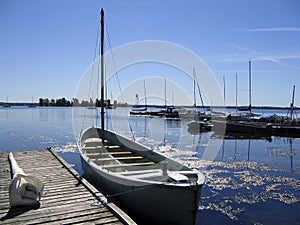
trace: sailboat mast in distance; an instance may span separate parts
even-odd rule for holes
[[[147,99],[146,92],[146,88],[145,79],[144,82],[144,91],[145,105],[146,110],[147,108]]]
[[[195,68],[193,68],[193,76],[194,80],[193,85],[194,83],[193,87],[194,91],[193,89],[194,93],[193,91],[194,99],[194,107],[196,107],[196,92],[195,94],[196,90],[196,79]]]
[[[223,76],[223,81],[224,89],[223,92],[224,90],[223,96],[224,94],[224,104],[226,108],[226,87],[225,76]]]
[[[252,92],[251,94],[252,90],[252,86],[251,83],[252,83],[251,74],[251,60],[249,60],[249,110],[251,114],[251,112],[252,108],[251,110],[252,104],[251,106],[252,102],[252,98],[251,100],[252,96]]]
[[[295,91],[295,84],[293,87],[292,97],[292,101],[290,105],[290,119],[292,119],[293,121],[294,117],[294,105]]]
[[[237,113],[238,105],[237,101],[238,95],[238,88],[237,81],[238,77],[237,79],[237,72],[236,74],[236,97],[235,95],[236,99],[236,111]]]
[[[166,77],[164,81],[166,82],[164,82],[165,88],[164,87],[165,91],[164,95],[166,96],[164,96],[165,98],[165,108],[167,105],[167,99],[166,98],[167,92],[166,88],[167,90]]]

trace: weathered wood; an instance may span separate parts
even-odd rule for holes
[[[123,160],[138,159],[143,159],[143,157],[141,156],[126,156],[124,157],[117,157],[109,158],[105,158],[93,159],[96,161],[106,161],[119,160]]]
[[[132,152],[128,151],[122,151],[118,152],[104,152],[92,153],[88,153],[86,154],[90,157],[93,156],[108,155],[121,155],[132,154]]]
[[[113,164],[102,166],[102,168],[109,168],[124,167],[139,166],[153,165],[156,163],[152,162],[142,162],[138,163],[131,163],[117,164]]]
[[[19,165],[26,173],[37,176],[44,184],[44,191],[40,201],[40,207],[36,209],[25,207],[18,207],[10,208],[9,201],[9,185],[11,180],[10,167],[7,158],[9,153],[0,151],[0,224],[74,224],[78,223],[83,224],[136,224],[124,212],[114,205],[104,202],[106,200],[100,192],[92,186],[58,155],[51,150],[45,149],[41,150],[19,151],[13,152],[14,157]]]

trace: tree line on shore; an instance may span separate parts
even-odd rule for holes
[[[64,96],[63,98],[57,99],[53,99],[49,100],[48,98],[40,98],[39,101],[39,106],[60,106],[64,107],[75,106],[88,107],[92,106],[99,107],[101,106],[101,101],[98,99],[95,100],[95,103],[91,98],[89,101],[85,100],[83,100],[80,102],[77,98],[73,98],[71,101],[66,99]],[[104,106],[110,106],[111,104],[109,99],[104,101]]]
[[[39,101],[39,106],[72,106],[72,102],[63,97],[64,98],[58,99],[53,99],[49,100],[48,98],[40,98]]]

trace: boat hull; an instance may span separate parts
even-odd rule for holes
[[[195,224],[196,215],[198,210],[202,186],[204,185],[205,181],[203,174],[193,170],[178,162],[144,146],[115,133],[105,130],[101,130],[97,128],[89,128],[82,134],[78,143],[84,175],[95,187],[108,196],[108,200],[117,204],[134,219],[141,224],[185,224],[183,225]],[[85,152],[86,147],[83,147],[87,140],[100,138],[102,137],[110,143],[120,146],[126,146],[124,151],[132,150],[131,151],[149,158],[158,164],[162,162],[167,162],[168,168],[167,178],[164,178],[164,169],[159,169],[162,173],[162,177],[157,180],[138,179],[125,176],[114,170],[108,170],[96,164]],[[180,178],[173,178],[172,172],[181,173],[190,178],[189,182],[174,181],[170,182],[167,180]],[[143,172],[144,167],[136,167],[134,171]]]
[[[138,224],[183,224],[181,225],[195,224],[196,217],[198,210],[198,203],[200,198],[202,186],[198,185],[192,186],[179,186],[158,184],[141,186],[124,185],[124,183],[117,182],[112,178],[107,177],[107,174],[103,174],[103,172],[94,168],[81,156],[82,165],[84,172],[84,176],[100,191],[107,195],[108,200],[118,205],[135,220],[136,220]]]

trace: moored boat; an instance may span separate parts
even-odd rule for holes
[[[136,116],[140,115],[141,116],[145,116],[149,115],[149,112],[147,111],[147,107],[142,105],[133,105],[132,108],[131,112],[130,110],[130,115],[134,115]]]
[[[158,152],[145,146],[130,140],[112,131],[105,129],[104,122],[104,107],[101,103],[101,127],[91,127],[81,132],[78,142],[78,146],[85,177],[102,192],[106,195],[108,200],[120,205],[123,210],[140,223],[159,224],[195,224],[196,217],[200,200],[201,190],[205,182],[205,178],[203,174],[196,170],[190,168],[177,161],[165,156]],[[103,45],[104,13],[102,8],[101,15],[101,101],[104,102],[104,93]]]
[[[139,221],[151,221],[152,224],[195,224],[195,221],[202,188],[206,179],[199,171],[191,169],[178,162],[140,144],[133,142],[126,138],[110,131],[93,127],[84,131],[80,138],[79,145],[83,169],[86,177],[99,189],[107,195],[109,200],[119,204],[129,215],[133,215]]]
[[[213,126],[213,124],[209,121],[197,121],[193,120],[195,121],[190,121],[188,124],[188,129],[200,132],[212,131],[211,130]]]

